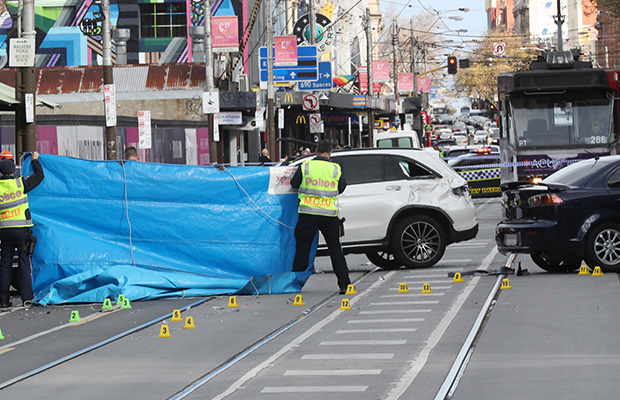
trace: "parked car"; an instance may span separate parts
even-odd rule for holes
[[[344,233],[341,242],[345,254],[354,253],[366,254],[369,260],[378,266],[386,269],[431,267],[440,260],[449,244],[474,238],[478,230],[478,222],[466,181],[438,157],[422,149],[362,148],[333,151],[331,160],[340,165],[348,186],[344,193],[338,198],[339,216],[345,218]],[[320,234],[318,254],[327,254],[323,239]],[[309,157],[296,161],[291,165],[299,165]]]
[[[457,173],[467,180],[472,197],[498,196],[501,194],[500,185],[500,159],[499,150],[492,152],[491,147],[479,147],[478,149],[448,160],[448,165],[452,167]]]
[[[499,142],[500,132],[499,128],[493,127],[489,128],[488,129],[488,139],[487,144],[491,145],[491,144],[495,145],[499,145]]]
[[[541,268],[550,272],[573,271],[579,269],[583,259],[591,269],[599,265],[604,272],[620,272],[620,156],[615,155],[588,159],[568,166],[556,172],[545,179],[538,186],[522,182],[513,182],[502,185],[503,220],[496,226],[496,241],[498,249],[501,253],[520,253],[529,254],[534,262]]]

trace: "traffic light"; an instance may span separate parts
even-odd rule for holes
[[[457,72],[457,61],[456,57],[452,56],[451,56],[449,57],[448,58],[448,73],[451,74],[456,74]]]

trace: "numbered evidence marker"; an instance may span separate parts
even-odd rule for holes
[[[397,293],[408,293],[409,291],[409,290],[406,283],[400,283],[399,288]]]
[[[432,291],[429,283],[424,283],[423,285],[422,294],[428,294],[433,293]]]
[[[506,289],[512,289],[512,287],[508,278],[504,278],[502,281],[500,288],[501,290]]]
[[[301,295],[296,295],[295,299],[293,303],[294,306],[297,306],[306,305],[306,304],[303,299],[303,296]]]
[[[351,310],[350,303],[348,299],[342,299],[340,310]]]
[[[174,310],[172,314],[172,318],[171,321],[182,321],[181,313],[180,310]]]
[[[124,297],[121,304],[121,309],[131,309],[132,307],[128,298],[126,297]]]
[[[162,325],[160,329],[159,339],[160,338],[167,338],[171,337],[170,332],[168,325]]]
[[[357,294],[357,292],[355,286],[353,284],[349,284],[347,287],[347,289],[345,295],[352,295]]]
[[[189,316],[187,317],[186,318],[185,325],[183,329],[195,329],[196,327],[195,328],[193,317]]]
[[[229,304],[228,302],[227,308],[234,308],[238,307],[238,304],[235,296],[231,296],[229,299]]]
[[[69,322],[77,322],[82,320],[80,317],[79,312],[78,310],[72,310]]]

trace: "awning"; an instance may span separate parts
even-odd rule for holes
[[[4,109],[7,108],[12,109],[21,103],[15,98],[15,88],[0,82],[0,108]],[[61,108],[60,104],[42,99],[40,96],[37,96],[37,106],[45,106],[51,108]]]

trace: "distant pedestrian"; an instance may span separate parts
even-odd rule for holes
[[[29,227],[33,226],[27,193],[39,185],[44,178],[44,171],[38,159],[40,153],[32,152],[32,166],[35,173],[25,178],[20,177],[14,178],[15,164],[12,159],[5,159],[0,162],[0,267],[0,308],[7,308],[12,306],[10,299],[10,280],[13,256],[16,249],[18,253],[18,274],[19,290],[25,306],[34,298],[32,286],[31,268],[29,253],[29,246],[31,234]]]
[[[125,160],[130,161],[140,161],[140,158],[137,150],[134,146],[130,146],[125,149]]]
[[[262,150],[261,155],[259,158],[259,162],[263,165],[266,163],[271,163],[271,159],[270,158],[268,148],[267,150],[266,148]]]
[[[293,272],[305,271],[310,263],[310,252],[317,230],[321,232],[327,245],[333,268],[341,294],[345,293],[350,282],[348,269],[345,257],[342,250],[339,238],[340,234],[340,221],[336,204],[337,197],[346,189],[346,181],[342,175],[340,166],[329,159],[333,149],[330,141],[322,140],[318,145],[315,158],[305,162],[300,166],[291,179],[291,187],[298,189],[299,205],[299,218],[295,229],[296,251],[293,263]]]

